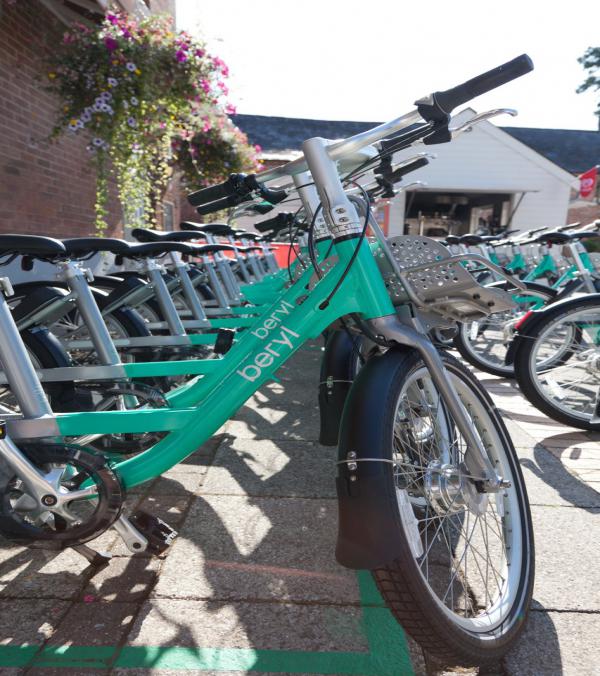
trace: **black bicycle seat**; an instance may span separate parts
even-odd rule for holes
[[[129,245],[127,253],[121,254],[127,258],[149,258],[161,256],[173,252],[177,252],[185,254],[193,254],[194,245],[189,245],[183,242],[162,242],[151,242]]]
[[[107,251],[119,255],[125,254],[129,249],[129,244],[124,240],[113,238],[89,237],[83,237],[81,238],[73,238],[63,239],[62,242],[68,254],[73,257],[79,257],[88,255],[97,252]]]
[[[459,237],[455,235],[447,235],[445,239],[445,243],[449,245],[456,245],[460,243],[460,237]]]
[[[181,230],[191,230],[217,236],[228,236],[233,234],[234,230],[226,224],[213,223],[209,224],[201,224],[187,221],[183,221],[180,225]]]
[[[192,254],[201,256],[202,255],[207,255],[212,254],[217,252],[228,251],[235,251],[240,248],[230,244],[206,244],[204,245],[188,245],[190,249]]]
[[[474,246],[482,244],[490,240],[486,236],[482,236],[473,234],[466,234],[459,237],[459,243],[469,246]]]
[[[532,240],[533,241],[548,244],[563,244],[569,242],[574,238],[570,234],[563,232],[548,232],[540,235]]]
[[[177,241],[187,241],[206,237],[205,233],[198,233],[190,230],[178,231],[159,231],[143,228],[136,228],[131,231],[131,235],[139,242],[154,242]]]
[[[27,255],[31,257],[50,258],[58,257],[65,254],[65,248],[61,241],[50,237],[29,235],[11,234],[0,235],[0,255],[11,254],[20,254]]]
[[[262,235],[252,232],[236,230],[235,233],[235,237],[242,238],[254,241],[262,241]]]

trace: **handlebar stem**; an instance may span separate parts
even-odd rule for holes
[[[315,137],[305,141],[302,147],[306,162],[313,177],[322,206],[326,223],[334,240],[359,235],[362,230],[359,216],[355,208],[346,195],[338,173],[336,165],[326,139]]]

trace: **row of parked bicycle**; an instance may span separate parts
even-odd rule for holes
[[[163,551],[176,534],[168,525],[144,512],[128,512],[127,490],[160,475],[198,449],[305,341],[326,336],[319,386],[322,443],[338,446],[336,485],[339,505],[337,561],[350,568],[370,570],[390,611],[423,647],[450,663],[482,664],[496,661],[510,649],[525,626],[534,582],[533,534],[528,500],[518,458],[500,415],[472,371],[448,353],[453,334],[461,324],[476,355],[479,339],[491,341],[494,313],[524,331],[517,317],[550,294],[513,274],[509,262],[470,251],[453,252],[441,243],[421,236],[385,237],[372,214],[372,200],[379,192],[388,196],[403,175],[428,163],[419,146],[446,142],[502,109],[474,116],[457,127],[450,116],[456,107],[533,69],[526,54],[458,86],[418,100],[414,111],[354,137],[334,142],[319,138],[306,140],[299,160],[253,175],[234,174],[223,183],[191,193],[189,200],[204,216],[226,208],[260,214],[292,198],[300,208],[293,214],[279,214],[255,226],[263,235],[241,232],[226,224],[183,223],[180,232],[132,231],[137,243],[114,239],[80,238],[63,240],[23,235],[0,235],[0,262],[19,261],[32,278],[18,285],[3,277],[0,298],[1,423],[0,428],[0,534],[24,545],[58,550],[71,546],[97,565],[105,560],[85,544],[114,527],[131,552]],[[559,332],[562,364],[571,352],[578,361],[588,340],[588,324],[570,323]],[[287,231],[296,259],[279,269],[269,241]],[[91,275],[88,261],[103,251],[115,257],[111,275]],[[56,277],[43,281],[37,273],[37,260],[53,263]],[[418,154],[394,165],[394,153],[411,148]],[[558,368],[554,352],[543,364]]]
[[[447,238],[450,249],[460,252],[475,249],[485,257],[520,277],[527,287],[527,293],[514,294],[515,308],[502,313],[495,313],[484,320],[461,324],[453,342],[454,346],[468,362],[491,374],[516,379],[522,392],[532,404],[552,418],[568,425],[587,430],[600,430],[600,420],[597,416],[598,391],[600,384],[598,367],[600,327],[600,271],[597,257],[588,253],[585,244],[600,237],[600,220],[587,225],[573,224],[555,228],[538,228],[517,234],[507,233],[492,237],[468,236]],[[491,272],[480,273],[480,282],[505,286],[505,282],[497,282]]]

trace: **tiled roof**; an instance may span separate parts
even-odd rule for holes
[[[600,164],[600,131],[549,129],[513,127],[503,127],[502,129],[518,140],[536,151],[564,169],[574,174],[579,174],[596,165]]]
[[[305,139],[317,136],[328,138],[344,138],[376,126],[379,122],[334,121],[238,114],[233,117],[234,122],[247,134],[251,142],[260,145],[264,151],[270,153],[285,150],[298,150]],[[501,127],[504,131],[564,169],[574,174],[578,174],[600,163],[600,132],[590,131],[510,127]]]

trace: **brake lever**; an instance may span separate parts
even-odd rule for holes
[[[499,108],[497,109],[492,109],[482,113],[477,114],[473,117],[458,126],[454,128],[450,127],[449,130],[453,138],[463,133],[472,129],[472,126],[481,122],[485,121],[502,114],[507,114],[514,117],[518,115],[518,110],[507,108]]]

